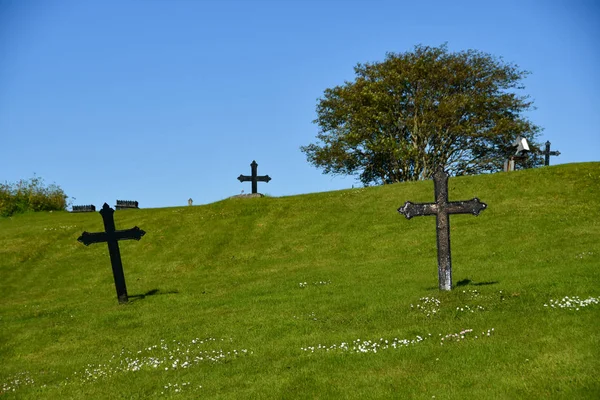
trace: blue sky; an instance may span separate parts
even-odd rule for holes
[[[316,141],[315,107],[324,90],[354,78],[353,67],[358,63],[382,61],[386,52],[409,52],[417,44],[436,46],[446,42],[451,51],[475,49],[490,53],[532,72],[524,83],[537,108],[527,116],[544,129],[542,138],[562,153],[550,161],[555,164],[600,160],[600,6],[594,1],[360,1],[200,1],[185,0],[63,1],[0,1],[0,181],[14,182],[37,175],[49,183],[57,183],[77,204],[114,205],[116,199],[137,200],[142,208],[186,205],[190,196],[196,204],[211,203],[250,189],[250,184],[237,181],[239,174],[249,174],[252,160],[259,162],[258,173],[271,175],[272,182],[259,184],[259,191],[275,196],[335,190],[359,185],[353,177],[331,177],[309,165],[299,147]]]

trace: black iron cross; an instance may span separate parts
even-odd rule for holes
[[[551,142],[547,141],[545,144],[545,151],[541,154],[544,154],[545,158],[545,166],[549,166],[550,158],[550,156],[559,156],[561,152],[557,151],[550,151],[550,148]]]
[[[268,182],[272,179],[268,175],[262,176],[257,176],[257,168],[258,164],[254,160],[251,164],[251,176],[240,175],[237,179],[241,182],[250,181],[252,182],[252,192],[253,194],[257,193],[257,182],[261,181],[262,182]]]
[[[123,269],[118,242],[119,240],[134,239],[139,241],[146,232],[135,226],[134,228],[123,230],[116,230],[114,220],[114,210],[108,206],[105,202],[100,213],[104,221],[105,232],[92,233],[84,232],[77,240],[87,246],[92,243],[107,242],[110,256],[117,295],[119,303],[124,303],[128,302],[128,298]]]
[[[415,216],[436,215],[439,287],[440,290],[451,290],[452,284],[449,214],[472,214],[476,216],[488,206],[477,198],[466,201],[448,202],[448,174],[441,168],[433,175],[435,196],[435,203],[423,203],[417,204],[407,201],[398,211],[408,219],[410,219]]]

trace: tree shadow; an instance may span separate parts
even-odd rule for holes
[[[500,282],[498,281],[476,282],[477,283],[474,282],[470,279],[466,278],[456,283],[456,287],[467,286],[467,285],[476,286],[482,286],[498,284]]]
[[[453,285],[453,288],[463,287],[468,285],[473,286],[479,286],[494,285],[499,283],[499,281],[476,282],[474,282],[470,279],[467,278],[460,281]],[[434,287],[427,287],[426,290],[432,291],[439,290],[439,289],[438,285]]]
[[[166,291],[162,291],[159,289],[153,289],[143,294],[140,294],[128,295],[129,300],[131,301],[135,301],[143,299],[147,297],[148,296],[160,295],[171,294],[177,294],[180,292],[176,290]]]

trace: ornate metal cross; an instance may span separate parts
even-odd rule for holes
[[[448,202],[448,174],[441,168],[433,175],[435,198],[435,203],[421,203],[417,204],[407,201],[398,211],[408,219],[410,219],[415,216],[436,215],[438,264],[439,286],[439,290],[452,290],[452,284],[449,214],[472,214],[476,216],[488,206],[477,198],[466,201]]]
[[[559,156],[561,153],[558,151],[550,151],[550,148],[551,142],[547,141],[545,144],[545,149],[542,153],[545,157],[545,161],[544,165],[547,166],[549,166],[550,158],[550,156]]]
[[[100,213],[104,221],[105,232],[91,233],[84,231],[77,240],[87,246],[93,243],[107,242],[110,256],[117,295],[119,303],[124,303],[128,302],[128,297],[121,258],[118,243],[119,240],[133,239],[138,240],[147,233],[136,226],[134,228],[123,230],[116,230],[114,220],[114,210],[108,206],[105,202]]]
[[[257,176],[257,168],[258,164],[254,160],[251,164],[251,176],[240,175],[237,179],[241,182],[250,181],[252,182],[252,192],[253,194],[257,193],[257,182],[268,182],[272,179],[268,175],[262,176]]]

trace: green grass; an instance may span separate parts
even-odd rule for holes
[[[435,217],[419,217],[409,221],[395,211],[406,201],[432,201],[432,181],[277,198],[231,199],[204,206],[116,211],[117,230],[138,226],[148,232],[141,241],[123,241],[120,245],[129,295],[140,295],[118,306],[106,244],[83,246],[75,240],[82,232],[103,230],[100,214],[36,213],[0,219],[0,370],[1,398],[49,399],[246,398],[342,398],[505,399],[526,398],[600,398],[600,304],[576,308],[550,307],[550,301],[570,296],[598,299],[600,278],[600,163],[584,163],[489,175],[453,178],[449,181],[450,200],[465,200],[477,196],[489,206],[480,216],[454,215],[451,221],[454,291],[438,292]],[[461,341],[449,335],[472,329]],[[353,346],[369,349],[365,352],[352,351]]]

